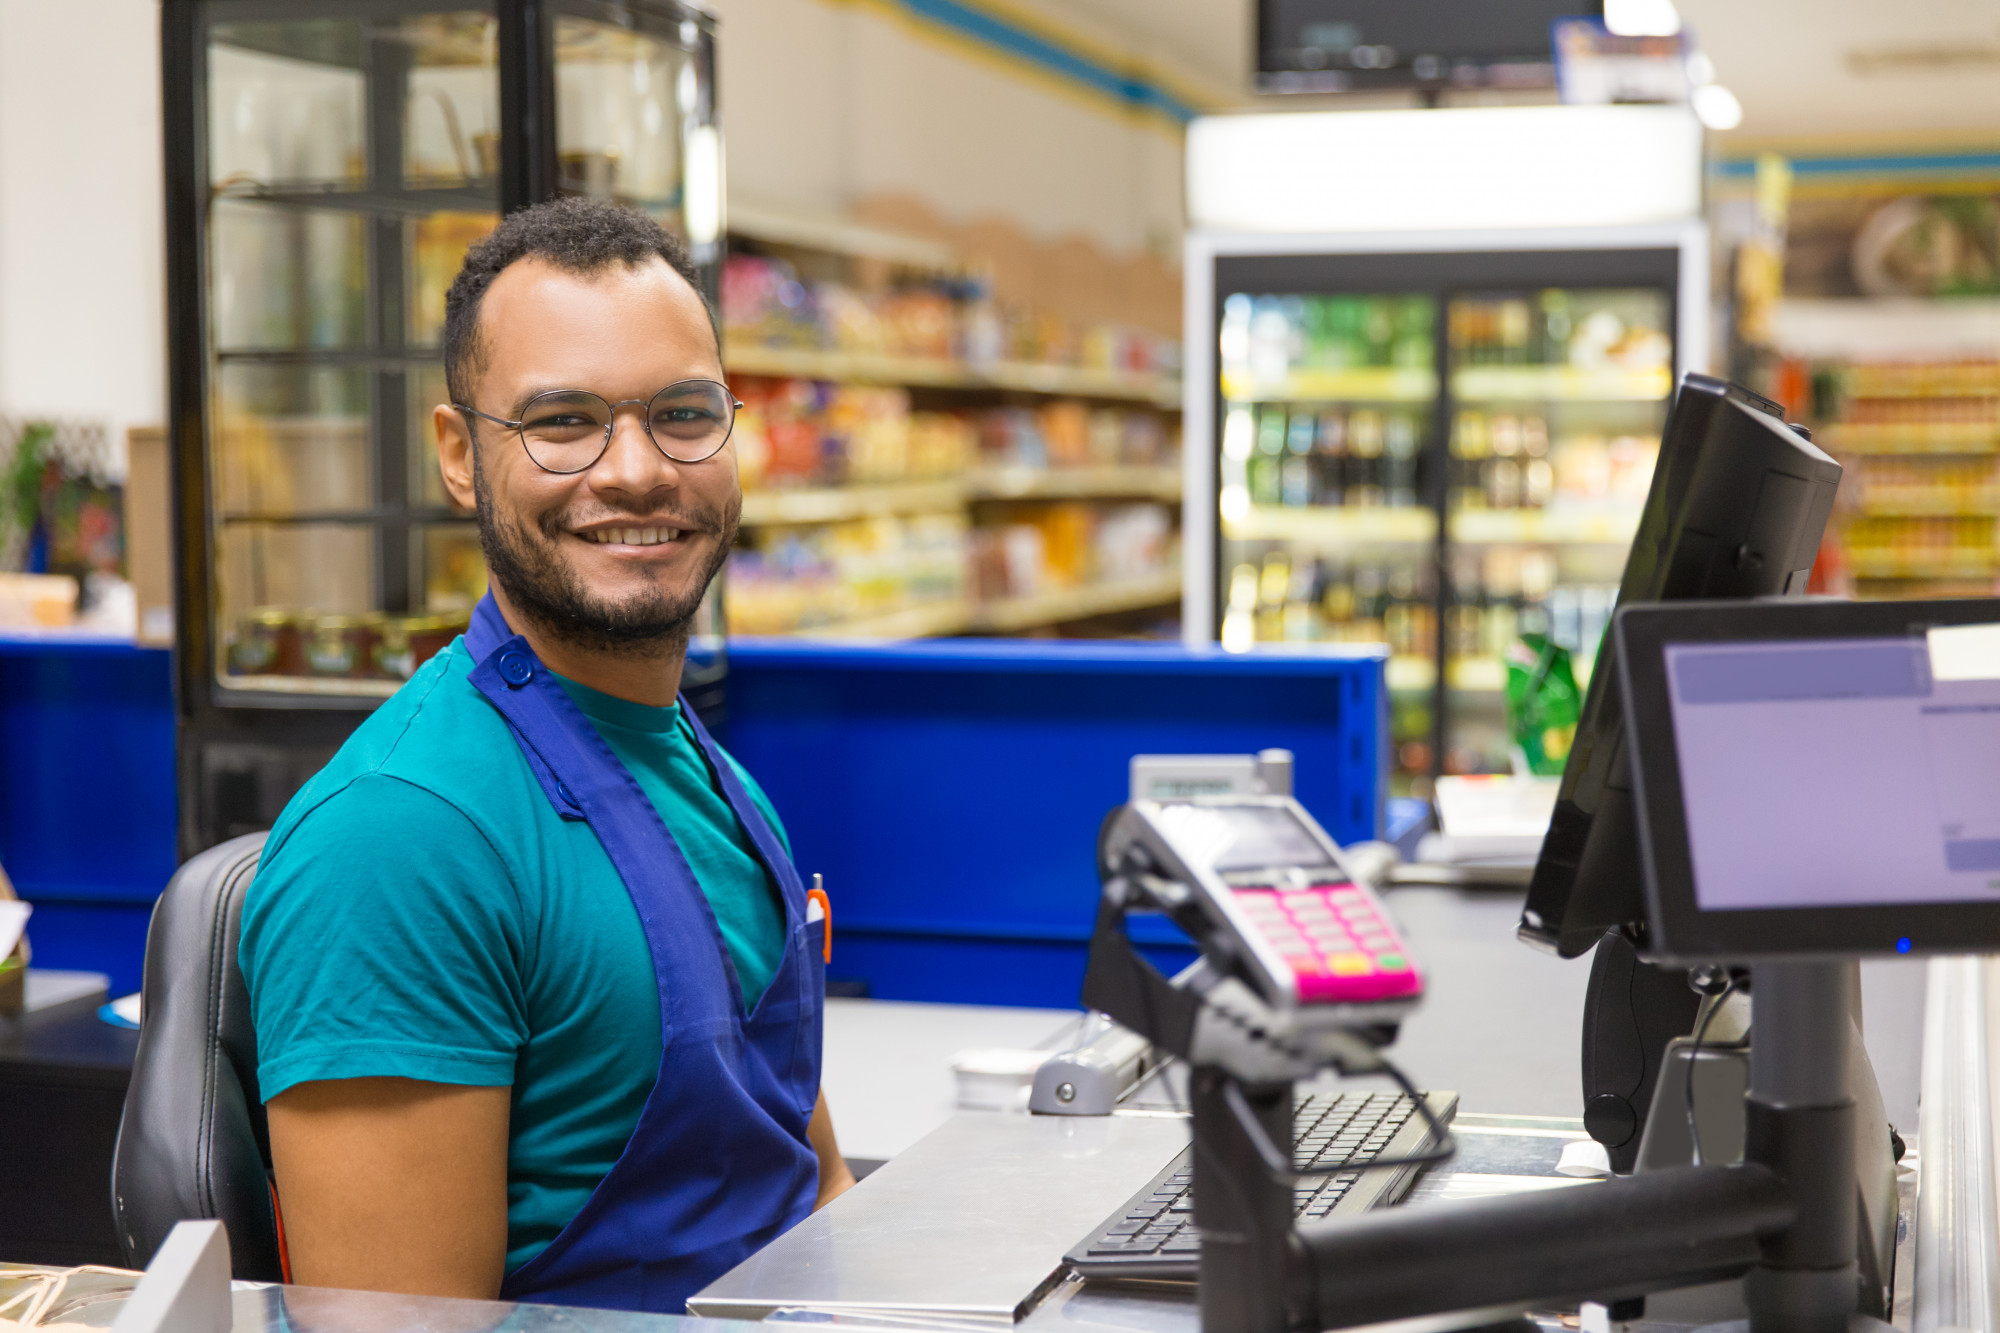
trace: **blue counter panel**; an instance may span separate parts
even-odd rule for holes
[[[21,897],[35,904],[29,930],[37,965],[108,972],[116,995],[138,989],[150,907],[176,866],[176,804],[170,652],[115,640],[0,636],[0,861]]]
[[[1382,657],[1376,652],[1227,654],[1162,645],[944,641],[882,647],[751,640],[732,644],[728,746],[768,792],[788,829],[802,874],[824,873],[836,920],[833,977],[864,982],[877,997],[1019,1004],[1074,1004],[1098,889],[1093,854],[1100,821],[1127,793],[1129,760],[1135,753],[1248,753],[1276,745],[1296,753],[1298,797],[1342,843],[1382,836],[1388,754]]]
[[[1243,753],[1278,745],[1296,752],[1298,795],[1340,841],[1381,836],[1388,757],[1381,655],[1372,652],[1227,655],[1162,645],[956,641],[877,646],[746,640],[732,644],[728,745],[770,794],[789,830],[802,872],[823,872],[835,908],[834,976],[890,998],[1065,1006],[1076,1002],[1097,888],[1092,860],[1099,821],[1125,794],[1132,753]],[[119,993],[137,988],[147,913],[175,867],[174,721],[169,653],[120,643],[0,638],[0,863],[38,911],[29,930],[42,964],[110,972]],[[1133,933],[1169,971],[1193,956],[1162,921],[1136,921]]]

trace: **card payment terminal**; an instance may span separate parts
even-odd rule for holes
[[[1421,995],[1424,982],[1412,956],[1376,895],[1345,872],[1336,845],[1296,801],[1288,796],[1228,795],[1128,803],[1108,827],[1102,856],[1107,867],[1127,863],[1139,844],[1161,879],[1177,882],[1191,899],[1176,916],[1197,905],[1209,934],[1205,950],[1220,944],[1234,954],[1243,978],[1271,1007],[1282,1010],[1309,1005],[1358,1005],[1398,1012]]]

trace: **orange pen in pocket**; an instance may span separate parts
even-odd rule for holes
[[[817,872],[813,876],[813,886],[807,893],[807,906],[805,921],[809,924],[815,919],[814,908],[818,908],[818,917],[823,923],[823,962],[831,963],[831,915],[830,900],[823,887],[823,876]]]

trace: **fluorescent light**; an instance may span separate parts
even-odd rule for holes
[[[723,186],[723,151],[719,128],[712,125],[696,125],[688,130],[685,141],[683,215],[689,243],[697,246],[714,244],[722,232]]]
[[[1690,104],[1702,124],[1713,130],[1724,131],[1736,129],[1743,121],[1743,110],[1737,97],[1723,85],[1711,83],[1694,89],[1690,95]]]
[[[1701,212],[1702,127],[1684,106],[1606,105],[1287,113],[1202,117],[1190,124],[1187,141],[1188,212],[1194,226],[1213,230],[1293,233],[1625,225],[1688,219]]]
[[[1623,36],[1671,36],[1681,32],[1681,19],[1671,0],[1604,0],[1604,25],[1613,34]]]

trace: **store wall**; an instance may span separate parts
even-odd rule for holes
[[[952,219],[1001,218],[1042,239],[1082,236],[1116,253],[1177,257],[1181,219],[1181,142],[1177,123],[1159,110],[1141,111],[916,20],[901,5],[860,0],[716,0],[723,33],[720,81],[732,194],[810,213],[845,214],[858,200],[913,195]],[[157,0],[0,0],[0,416],[47,415],[108,420],[117,441],[129,425],[159,423],[165,414],[163,256]],[[1110,30],[1092,34],[1098,53],[1112,49]]]
[[[158,423],[164,418],[164,267],[157,0],[0,0],[0,415],[43,415],[109,420],[116,441],[128,425]]]
[[[732,197],[818,214],[841,214],[872,196],[914,194],[956,220],[1002,216],[1040,238],[1083,235],[1114,251],[1177,254],[1181,224],[1181,137],[1177,122],[1159,110],[1139,110],[912,16],[902,5],[851,0],[715,0],[722,33],[719,84]]]

